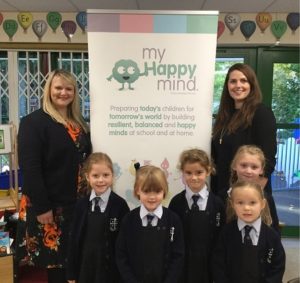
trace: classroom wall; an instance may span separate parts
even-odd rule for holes
[[[299,46],[299,27],[293,31],[289,25],[293,19],[294,26],[297,16],[291,18],[290,13],[278,13],[264,14],[260,13],[261,22],[256,22],[256,18],[259,14],[244,13],[240,13],[236,15],[222,14],[222,12],[219,17],[218,46],[242,46],[265,45],[271,46],[275,44],[278,39],[272,32],[272,23],[276,34],[281,34],[280,39],[280,45],[289,46]],[[65,43],[69,44],[74,43],[87,43],[87,34],[84,29],[84,25],[86,20],[84,12],[76,13],[59,13],[61,16],[61,22],[67,21],[71,21],[76,28],[75,34],[71,37],[66,36],[63,31],[60,23],[55,32],[50,27],[51,20],[53,26],[54,20],[47,19],[48,13],[31,13],[27,12],[21,13],[2,12],[0,15],[0,48],[9,46],[8,43]],[[244,21],[252,21],[255,27],[255,31],[247,41],[241,30],[241,23]],[[232,21],[236,20],[240,17],[240,21],[235,30],[231,32],[226,24],[232,24]],[[45,33],[41,36],[36,35],[33,29],[33,21],[44,21],[36,23],[36,30],[41,34],[45,29]],[[269,25],[263,33],[259,27],[264,22],[269,22]],[[245,26],[244,30],[246,33],[249,27]],[[21,26],[29,26],[26,30]],[[299,20],[299,12],[298,14],[298,22]],[[288,14],[290,18],[287,20]],[[67,26],[64,31],[67,31]],[[231,16],[226,18],[226,16]]]

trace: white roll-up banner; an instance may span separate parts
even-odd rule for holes
[[[218,11],[131,11],[87,10],[90,89],[90,121],[93,152],[106,152],[113,160],[115,175],[114,190],[126,199],[132,208],[139,202],[133,197],[133,187],[135,174],[134,163],[139,162],[141,166],[151,164],[160,167],[166,174],[169,185],[169,193],[165,201],[166,206],[172,196],[184,188],[180,172],[177,168],[179,155],[184,150],[195,147],[200,148],[210,154],[214,71],[216,50],[218,18]]]

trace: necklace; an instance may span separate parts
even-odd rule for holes
[[[223,138],[224,134],[225,136],[226,130],[225,128],[222,128],[222,130],[220,134],[219,143],[220,144],[222,144]]]

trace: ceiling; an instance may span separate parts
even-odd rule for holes
[[[299,0],[0,0],[0,12],[47,12],[51,11],[62,12],[75,12],[84,11],[88,9],[114,9],[137,10],[216,10],[222,13],[256,13],[260,12],[281,13],[299,12]]]

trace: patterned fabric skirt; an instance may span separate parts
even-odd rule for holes
[[[19,217],[17,229],[16,244],[16,258],[21,265],[29,265],[47,268],[64,268],[66,261],[68,241],[69,232],[74,210],[74,205],[66,207],[58,207],[53,210],[54,223],[50,224],[40,224],[37,220],[36,214],[34,212],[29,197],[24,194],[21,198],[20,204]]]

